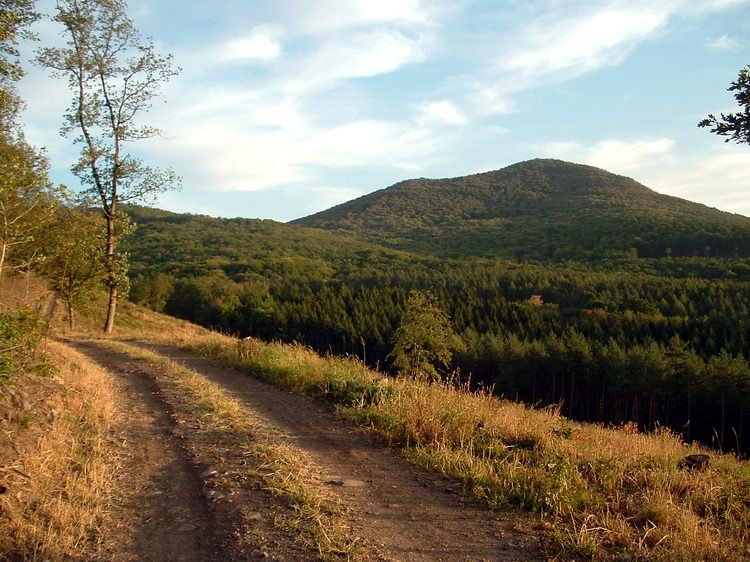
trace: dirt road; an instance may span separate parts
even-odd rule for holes
[[[367,433],[350,427],[336,414],[309,398],[284,392],[244,374],[172,347],[141,344],[150,349],[185,365],[220,385],[240,400],[246,407],[264,418],[318,464],[324,477],[319,485],[332,489],[349,509],[352,528],[376,557],[398,561],[544,560],[533,534],[534,519],[515,513],[497,513],[472,505],[450,481],[415,467]],[[232,532],[225,517],[218,525],[216,516],[205,497],[205,484],[200,481],[200,466],[193,466],[175,436],[167,405],[160,399],[158,378],[152,378],[117,354],[92,344],[78,344],[77,348],[107,368],[122,373],[124,384],[129,385],[134,415],[133,440],[134,461],[149,467],[145,478],[157,494],[167,488],[172,491],[167,496],[161,495],[143,515],[134,546],[166,535],[174,540],[162,540],[162,556],[153,560],[222,560],[227,556],[221,552],[223,537]],[[314,557],[294,549],[283,550],[248,548],[238,557],[269,556],[284,560],[308,560]],[[276,545],[284,538],[276,536]]]
[[[196,472],[173,435],[175,424],[159,397],[159,388],[153,379],[138,374],[119,363],[107,352],[90,345],[80,344],[76,348],[118,375],[119,394],[125,402],[123,408],[128,414],[117,437],[124,453],[126,482],[119,482],[120,491],[113,529],[109,529],[107,540],[111,555],[122,560],[141,560],[144,556],[154,560],[213,560],[222,557],[214,518],[208,510]]]

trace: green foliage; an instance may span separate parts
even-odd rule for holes
[[[174,282],[173,278],[166,274],[161,272],[148,275],[141,274],[135,277],[131,284],[130,298],[132,302],[144,306],[153,310],[162,311],[165,307],[169,298],[172,294],[174,289]]]
[[[15,90],[14,83],[24,75],[24,71],[20,63],[19,52],[17,48],[19,39],[24,38],[34,38],[27,28],[40,17],[34,8],[35,0],[0,0],[0,134],[6,135],[16,128],[15,119],[22,104]]]
[[[327,281],[354,273],[361,275],[375,275],[382,271],[404,266],[410,256],[406,254],[319,230],[284,224],[269,220],[247,219],[220,219],[200,215],[178,214],[131,205],[124,208],[137,226],[136,234],[123,245],[132,255],[132,273],[134,277],[160,271],[179,277],[225,276],[237,282],[257,282],[262,279],[274,281],[309,280]]]
[[[50,367],[38,352],[39,342],[46,332],[44,323],[36,316],[27,311],[22,310],[14,314],[0,314],[0,386],[10,383],[13,377],[25,372],[36,371],[40,374],[47,375],[50,371]]]
[[[34,11],[34,0],[0,0],[0,81],[15,81],[21,78],[24,73],[19,60],[19,53],[17,48],[19,38],[29,37],[28,27],[39,18],[39,14]]]
[[[393,349],[390,355],[394,366],[401,375],[417,379],[433,380],[440,377],[435,364],[444,369],[449,365],[452,355],[450,345],[453,333],[448,316],[439,303],[435,295],[431,291],[415,290],[408,295],[405,309],[393,341]]]
[[[409,180],[293,222],[302,225],[348,233],[397,249],[455,258],[473,256],[562,261],[571,260],[626,260],[634,254],[643,258],[662,258],[668,253],[673,257],[750,257],[750,219],[673,197],[659,194],[631,179],[592,167],[552,160],[530,160],[496,171],[449,179],[421,179]]]
[[[721,398],[708,383],[708,363],[723,350],[747,362],[750,339],[750,258],[684,257],[680,244],[655,240],[651,259],[648,251],[615,253],[594,260],[556,263],[470,257],[449,258],[392,250],[342,233],[271,221],[212,218],[131,207],[127,208],[139,227],[129,243],[139,300],[167,313],[227,332],[271,340],[296,341],[323,353],[361,356],[369,365],[386,364],[411,290],[431,289],[453,322],[466,349],[456,351],[447,369],[458,369],[476,383],[491,386],[498,394],[539,406],[554,405],[571,418],[618,424],[629,423],[650,430],[660,425],[708,443],[725,429],[724,447],[750,451],[750,434],[739,430],[747,425],[747,383],[738,381],[721,409]],[[618,181],[623,205],[636,205],[640,196],[655,198],[654,209],[665,201],[696,213],[686,216],[673,208],[666,236],[688,230],[691,220],[710,210],[679,200],[663,199],[631,181],[591,168],[545,162],[518,166],[518,195],[547,184],[550,197],[561,197],[557,178],[569,193],[589,197],[600,180],[603,203],[612,195],[607,181]],[[435,209],[435,217],[464,205],[457,190],[442,210]],[[330,395],[359,395],[346,383],[333,383]],[[564,208],[572,224],[582,208],[571,204]],[[579,221],[577,235],[588,242],[587,221]],[[739,225],[748,223],[744,217],[719,214],[719,222],[728,216]],[[601,240],[608,245],[617,234],[616,228]],[[634,230],[645,224],[641,217],[631,223]],[[469,187],[486,176],[466,178]],[[672,247],[672,257],[664,256],[664,247]],[[603,221],[602,230],[618,223]],[[429,242],[437,249],[440,239]]]
[[[83,311],[89,310],[95,299],[97,293],[104,285],[104,281],[107,277],[104,255],[106,233],[100,216],[88,209],[62,205],[58,210],[54,221],[46,231],[44,239],[44,249],[45,259],[40,269],[50,282],[51,288],[57,292],[67,304],[70,328],[73,328],[73,308]]]
[[[50,186],[47,176],[47,163],[45,158],[25,142],[21,137],[0,131],[0,273],[7,268],[7,263],[12,260],[11,268],[25,268],[39,260],[40,236],[52,218],[57,203],[55,190]]]
[[[740,70],[737,80],[732,82],[727,90],[734,93],[735,100],[742,110],[737,113],[721,114],[718,118],[711,114],[699,123],[698,127],[711,127],[710,131],[718,135],[727,137],[724,142],[733,142],[750,145],[750,64],[746,67]]]
[[[159,56],[151,40],[144,41],[126,12],[125,0],[58,0],[54,21],[62,25],[67,42],[66,47],[42,48],[36,63],[51,70],[54,76],[66,79],[72,94],[72,102],[64,117],[63,135],[74,135],[74,142],[82,145],[80,157],[70,170],[80,179],[86,193],[99,202],[106,224],[105,260],[109,297],[104,332],[111,333],[113,329],[118,292],[127,293],[127,256],[118,251],[119,233],[122,229],[118,205],[123,203],[148,201],[157,194],[176,187],[180,180],[173,171],[155,169],[127,150],[127,143],[150,138],[160,134],[159,129],[138,123],[141,115],[149,110],[162,85],[178,73],[172,64],[172,56]]]

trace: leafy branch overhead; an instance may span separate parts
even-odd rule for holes
[[[728,91],[735,92],[734,96],[742,111],[736,113],[720,114],[719,118],[711,114],[699,123],[698,127],[711,127],[710,131],[718,135],[727,137],[724,142],[733,142],[750,145],[750,64],[746,67],[740,70],[737,80],[731,83]]]

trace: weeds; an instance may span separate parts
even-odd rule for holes
[[[12,314],[0,314],[0,385],[9,384],[13,376],[26,372],[36,372],[42,375],[48,375],[54,373],[54,367],[47,362],[45,356],[39,351],[39,345],[46,332],[46,325],[37,316],[26,310],[22,310]]]

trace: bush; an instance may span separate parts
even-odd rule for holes
[[[13,376],[23,372],[34,371],[43,375],[51,375],[52,368],[38,352],[39,341],[46,335],[46,326],[38,317],[26,310],[22,310],[13,314],[0,314],[0,386],[9,384]]]

